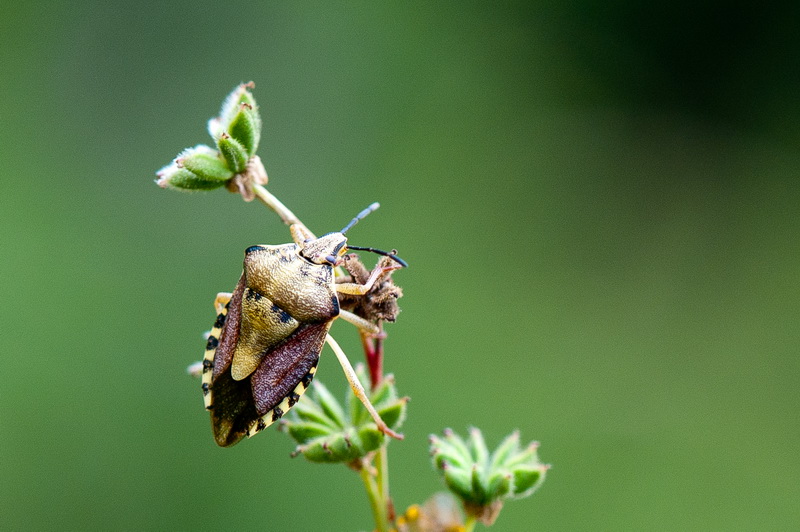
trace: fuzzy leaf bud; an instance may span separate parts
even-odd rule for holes
[[[522,498],[531,495],[542,483],[549,466],[540,463],[537,454],[538,444],[533,443],[523,450],[519,449],[519,434],[515,432],[505,438],[493,453],[489,453],[482,434],[477,428],[471,428],[467,438],[463,439],[451,430],[445,430],[443,438],[431,436],[430,441],[434,467],[441,472],[448,488],[461,499],[466,512],[487,525],[492,524],[499,514],[505,500],[511,498]]]
[[[217,146],[224,158],[229,168],[236,174],[242,173],[246,169],[249,155],[243,145],[227,133],[223,132],[217,139]]]

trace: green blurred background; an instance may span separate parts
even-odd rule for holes
[[[674,2],[659,6],[636,2],[406,3],[8,2],[0,16],[0,193],[3,377],[0,400],[0,529],[153,529],[369,530],[371,517],[359,478],[347,469],[289,459],[292,443],[276,430],[228,450],[215,447],[197,383],[184,370],[201,356],[216,293],[234,287],[245,246],[289,241],[288,231],[268,210],[225,192],[187,195],[156,188],[153,174],[186,146],[210,142],[204,126],[236,83],[253,79],[266,126],[259,152],[271,177],[269,188],[318,233],[337,229],[373,200],[383,207],[349,234],[354,244],[398,249],[412,267],[394,276],[405,291],[399,322],[390,326],[386,365],[412,400],[403,442],[390,445],[391,488],[399,508],[424,499],[443,485],[428,463],[427,436],[446,427],[480,426],[493,446],[512,429],[541,442],[541,457],[554,466],[540,493],[506,507],[493,530],[783,530],[800,528],[798,377],[800,108],[800,7],[790,2],[748,7]],[[319,379],[343,391],[346,385],[333,355],[325,352]],[[333,332],[355,361],[362,357],[354,330],[337,322]]]

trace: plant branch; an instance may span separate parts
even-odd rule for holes
[[[366,489],[374,517],[378,532],[388,532],[389,528],[389,523],[387,517],[386,507],[380,494],[378,484],[369,471],[370,468],[365,464],[360,468],[359,473]]]
[[[253,184],[253,191],[258,199],[265,205],[277,214],[286,225],[300,224],[308,233],[314,235],[308,229],[291,210],[287,207],[276,197],[268,191],[261,185],[257,184]]]
[[[374,336],[361,332],[361,337],[362,345],[369,370],[371,389],[376,389],[380,384],[383,379],[383,338],[375,338]],[[381,334],[383,330],[383,324],[379,321],[378,326]]]
[[[377,470],[376,482],[377,482],[380,495],[382,499],[382,503],[386,510],[389,520],[393,522],[395,517],[394,506],[390,495],[389,488],[388,449],[386,445],[382,445],[375,456],[375,466]]]

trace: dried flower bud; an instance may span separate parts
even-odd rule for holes
[[[524,449],[519,448],[519,433],[515,431],[504,440],[494,452],[490,454],[481,432],[475,428],[471,428],[466,441],[449,429],[445,430],[443,439],[433,434],[430,439],[434,466],[442,472],[447,488],[462,500],[466,512],[487,525],[491,525],[497,517],[505,499],[528,497],[542,484],[549,466],[540,463],[537,455],[538,443],[534,442]]]
[[[341,308],[352,312],[359,316],[375,323],[380,320],[394,322],[400,311],[397,301],[402,295],[402,289],[395,285],[391,277],[392,270],[384,272],[373,285],[370,291],[365,295],[356,296],[340,293],[339,298]],[[358,255],[354,254],[345,255],[344,267],[351,275],[337,278],[336,282],[354,282],[360,284],[365,284],[371,273],[362,263]],[[395,265],[393,259],[382,256],[375,269]]]

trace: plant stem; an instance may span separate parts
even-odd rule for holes
[[[300,224],[308,233],[314,235],[308,229],[297,217],[297,216],[276,197],[268,191],[261,185],[257,184],[253,184],[253,191],[258,199],[265,205],[276,213],[286,225]]]
[[[360,469],[359,473],[364,483],[373,513],[378,532],[388,532],[389,528],[389,524],[387,518],[386,506],[383,499],[380,494],[378,485],[375,480],[369,472],[368,464],[364,464]]]
[[[466,519],[465,526],[464,530],[466,531],[464,532],[473,532],[474,529],[477,521],[476,517],[472,515],[468,515]]]
[[[375,467],[377,471],[376,481],[378,486],[379,494],[381,495],[382,503],[385,508],[390,521],[394,521],[394,509],[389,490],[389,479],[388,458],[387,445],[383,444],[375,456]]]
[[[261,185],[254,183],[252,187],[255,196],[266,206],[278,215],[284,223],[289,226],[297,224],[303,227],[308,234],[315,238],[314,233],[309,230],[290,209],[283,204],[280,200],[268,191]],[[336,276],[344,275],[341,265],[334,268]]]
[[[374,338],[370,335],[362,331],[361,336],[362,345],[369,370],[371,385],[372,390],[376,389],[381,383],[383,378],[383,338]],[[379,329],[382,333],[383,327],[382,322],[378,322]]]

